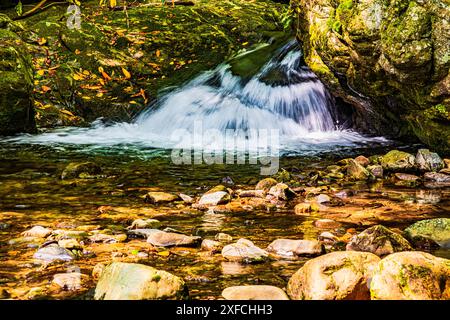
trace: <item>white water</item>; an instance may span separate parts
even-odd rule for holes
[[[213,128],[225,136],[225,130],[236,130],[237,139],[246,140],[258,129],[279,129],[281,150],[316,150],[332,149],[339,146],[353,146],[375,142],[387,141],[382,138],[368,138],[350,130],[338,129],[332,117],[333,105],[324,86],[309,69],[301,65],[301,51],[291,42],[279,50],[271,61],[266,64],[252,79],[245,83],[241,78],[233,75],[228,64],[222,64],[215,69],[204,73],[183,86],[161,97],[158,102],[150,107],[132,123],[118,123],[107,126],[98,121],[89,128],[64,128],[37,135],[24,135],[10,139],[14,142],[25,143],[59,145],[63,144],[80,145],[91,148],[130,145],[140,148],[146,147],[167,149],[175,146],[179,142],[170,140],[173,133],[182,129],[193,134],[195,123],[201,122],[203,132]],[[207,148],[217,142],[217,136],[205,136],[197,147]],[[278,83],[269,84],[263,79],[270,78],[270,74],[277,74]]]

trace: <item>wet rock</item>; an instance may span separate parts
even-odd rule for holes
[[[116,262],[113,262],[104,269],[98,282],[95,291],[94,299],[99,300],[144,300],[167,299],[182,299],[186,297],[187,293],[187,289],[183,280],[173,274],[140,264]]]
[[[331,197],[325,194],[322,194],[318,195],[318,196],[314,198],[314,201],[320,204],[320,203],[324,203],[329,202],[331,201]]]
[[[92,276],[94,280],[98,280],[101,276],[102,273],[106,266],[104,263],[97,263],[94,267],[92,271]]]
[[[396,171],[403,170],[409,170],[415,168],[415,157],[412,155],[406,152],[396,150],[392,150],[385,155],[381,157],[380,162],[384,170]]]
[[[76,272],[73,272],[69,273],[64,273],[56,274],[54,275],[52,283],[60,287],[64,290],[70,291],[74,291],[78,290],[82,288],[82,283],[86,280],[87,276],[83,274]]]
[[[33,256],[33,258],[44,261],[44,262],[63,261],[70,261],[74,259],[75,258],[73,254],[68,250],[59,246],[56,244],[51,244],[44,247],[41,247]]]
[[[439,218],[433,219],[423,220],[415,223],[404,230],[406,237],[414,244],[423,242],[424,239],[429,240],[437,244],[442,247],[446,248],[450,248],[450,218]]]
[[[331,219],[320,219],[315,221],[314,222],[314,226],[318,227],[319,228],[332,229],[341,227],[341,223]]]
[[[250,241],[246,239],[239,239],[237,242],[226,246],[222,250],[222,255],[226,260],[247,263],[254,263],[261,262],[265,261],[268,257],[268,253],[264,250],[256,246]]]
[[[94,176],[100,174],[102,170],[100,166],[92,162],[87,162],[79,163],[71,162],[73,163],[69,163],[63,171],[61,175],[61,180],[68,179],[73,179],[83,177]]]
[[[63,239],[58,241],[58,245],[63,248],[70,249],[68,250],[77,249],[82,249],[82,247],[80,243],[75,239]]]
[[[412,251],[414,252],[401,252],[392,254],[381,260],[374,271],[370,287],[371,297],[372,300],[450,300],[450,260],[439,258],[424,252]]]
[[[430,152],[428,149],[419,149],[416,155],[415,161],[417,166],[419,170],[426,171],[431,171],[436,172],[444,168],[445,166],[444,162],[443,161],[437,153]]]
[[[356,162],[361,165],[361,166],[366,167],[370,164],[370,160],[366,157],[362,155],[359,156],[354,159],[355,163]]]
[[[88,237],[89,235],[89,233],[84,231],[74,230],[63,230],[59,229],[54,231],[53,230],[52,237],[53,237],[57,240],[65,239],[70,238],[76,239],[80,240]]]
[[[402,173],[395,173],[394,175],[396,179],[400,180],[401,181],[414,182],[421,178],[418,177],[418,176],[410,174]]]
[[[312,211],[311,204],[309,203],[298,203],[294,208],[295,214],[300,215],[310,215],[310,214]]]
[[[228,203],[231,199],[230,195],[228,192],[224,191],[216,191],[218,192],[206,193],[200,198],[200,199],[198,203],[200,206],[214,206],[216,205]]]
[[[182,246],[198,246],[201,241],[201,237],[195,236],[188,236],[181,234],[177,233],[160,231],[158,230],[157,232],[153,232],[148,235],[147,242],[155,246],[163,247]]]
[[[247,286],[237,286],[229,287],[223,290],[221,295],[227,300],[289,300],[289,299],[284,291],[278,287],[265,285],[249,285]]]
[[[371,176],[368,170],[367,170],[361,165],[354,160],[350,159],[346,168],[346,174],[349,179],[354,180],[366,180],[370,178]]]
[[[161,223],[159,220],[153,219],[147,219],[145,220],[141,219],[137,219],[132,222],[132,224],[126,229],[157,229],[161,227]]]
[[[204,239],[201,244],[201,249],[204,251],[206,251],[214,253],[219,252],[222,250],[223,246],[220,242],[212,240],[206,239]]]
[[[128,235],[124,234],[119,234],[113,235],[101,233],[98,233],[88,237],[88,240],[93,243],[99,243],[97,242],[106,243],[117,243],[126,241]]]
[[[445,174],[441,173],[431,172],[426,172],[424,175],[424,179],[436,182],[445,183],[450,183],[450,175]]]
[[[286,258],[291,258],[306,255],[306,256],[319,255],[324,251],[322,244],[318,241],[314,240],[303,240],[281,239],[276,239],[267,247],[267,251],[274,253],[278,256]]]
[[[180,198],[176,195],[164,192],[148,192],[144,197],[144,201],[153,204],[166,203],[175,201],[179,199]]]
[[[318,240],[326,244],[331,245],[332,245],[339,241],[339,238],[335,235],[330,232],[323,232],[318,236]]]
[[[23,232],[22,234],[24,237],[28,237],[45,238],[49,236],[52,232],[52,229],[47,228],[40,226],[35,226],[29,230]]]
[[[412,248],[408,241],[398,234],[381,225],[376,225],[365,230],[359,234],[354,236],[346,246],[346,250],[370,252],[379,256],[384,256],[395,252],[412,250]]]
[[[239,197],[252,197],[261,198],[265,197],[266,192],[263,190],[243,190],[238,193]]]
[[[274,186],[278,183],[275,179],[271,178],[267,178],[260,180],[257,184],[254,190],[263,190],[261,191],[267,192]]]
[[[296,196],[296,194],[293,190],[289,188],[289,186],[283,183],[279,183],[274,186],[272,186],[268,192],[268,196],[271,196],[279,200],[281,200],[285,201],[292,198]]]
[[[194,201],[194,200],[191,196],[181,193],[180,192],[179,196],[183,201],[184,202],[188,204],[192,204]]]
[[[377,265],[381,258],[371,253],[348,251],[339,251],[330,253],[307,261],[291,278],[288,283],[287,292],[291,299],[300,300],[368,300],[370,296],[368,285],[368,279],[371,278],[373,270]]]
[[[417,190],[416,193],[417,202],[421,204],[436,204],[440,202],[442,197],[441,192],[434,190]]]
[[[329,165],[331,166],[327,166],[327,170],[332,173],[338,173],[342,171],[342,167],[337,165]]]
[[[234,239],[233,238],[231,235],[224,233],[218,233],[217,235],[216,233],[215,240],[216,240],[220,242],[230,242]]]
[[[366,168],[368,172],[374,176],[376,178],[383,178],[384,170],[383,172],[383,167],[380,165],[371,165]]]

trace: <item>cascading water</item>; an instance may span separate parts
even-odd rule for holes
[[[335,107],[324,86],[306,66],[302,65],[301,52],[295,41],[291,41],[277,51],[272,59],[247,81],[233,74],[230,64],[221,64],[216,69],[203,73],[183,86],[166,94],[144,112],[132,123],[117,123],[109,126],[96,121],[91,128],[69,128],[59,129],[38,135],[17,137],[10,139],[17,142],[44,144],[72,144],[89,146],[91,148],[130,145],[141,148],[146,147],[167,149],[175,146],[177,142],[169,139],[175,131],[193,132],[195,124],[200,123],[204,132],[213,129],[224,135],[227,130],[235,130],[235,137],[244,140],[251,138],[252,133],[258,130],[279,130],[281,150],[323,150],[333,146],[349,146],[374,140],[344,128],[338,128],[332,116]],[[217,136],[206,136],[197,147],[206,148],[217,141]],[[381,142],[385,139],[379,138],[374,139]]]

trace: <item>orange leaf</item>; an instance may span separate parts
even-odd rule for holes
[[[159,57],[160,57],[161,53],[159,49],[157,49],[156,52],[156,56]]]
[[[47,92],[51,90],[51,88],[47,86],[43,85],[41,88],[43,92]]]

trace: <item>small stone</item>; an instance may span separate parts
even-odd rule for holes
[[[317,255],[323,253],[323,247],[318,240],[303,240],[281,239],[277,239],[272,242],[267,248],[267,252],[272,252],[281,257],[289,258],[299,256],[308,255],[306,256]]]
[[[271,178],[267,178],[260,180],[257,184],[254,190],[261,190],[265,192],[267,192],[274,186],[278,183],[275,179]]]
[[[97,263],[94,267],[92,271],[92,276],[94,280],[98,280],[100,277],[102,273],[106,266],[104,263]]]
[[[58,241],[58,245],[63,248],[70,249],[68,250],[77,249],[82,249],[82,247],[80,243],[75,239],[63,239]]]
[[[241,190],[238,194],[240,198],[245,197],[251,197],[264,198],[265,194],[265,191],[263,190]]]
[[[375,178],[383,178],[383,173],[384,175],[383,168],[381,165],[371,165],[366,168],[370,174],[371,173]]]
[[[289,188],[289,186],[283,183],[279,183],[274,186],[272,186],[268,192],[268,195],[271,196],[275,197],[276,199],[285,201],[290,199],[296,196],[296,194],[293,190]]]
[[[300,215],[310,215],[311,211],[312,211],[311,204],[309,203],[298,203],[294,208],[295,214]]]
[[[431,172],[426,172],[424,175],[424,179],[433,181],[435,182],[450,183],[450,175],[445,174],[441,173]]]
[[[201,244],[201,249],[204,251],[206,251],[214,253],[219,252],[222,250],[223,246],[220,242],[212,240],[206,239],[204,239]]]
[[[128,233],[131,237],[131,235],[138,237],[147,239],[150,235],[156,232],[161,232],[161,230],[155,229],[136,229],[128,231]]]
[[[314,199],[317,203],[321,204],[322,203],[330,202],[331,201],[331,197],[325,194],[321,194],[319,195]]]
[[[159,220],[153,219],[147,219],[145,220],[141,219],[137,219],[132,222],[132,224],[126,229],[157,229],[161,227],[161,223]]]
[[[419,149],[418,151],[415,159],[418,169],[424,171],[431,171],[436,172],[440,170],[445,167],[445,165],[443,161],[437,153],[430,152],[428,149]]]
[[[408,241],[398,234],[381,225],[376,225],[365,230],[359,234],[354,236],[346,246],[346,250],[370,252],[379,256],[384,256],[395,252],[412,250],[412,248]]]
[[[348,178],[352,180],[367,180],[372,175],[365,168],[354,160],[350,159],[346,168],[346,173]]]
[[[149,235],[147,239],[147,242],[155,246],[163,247],[182,246],[198,246],[201,241],[201,237],[195,236],[188,236],[181,234],[170,232],[166,232],[157,230],[159,232],[154,232]]]
[[[74,272],[70,273],[64,273],[56,274],[54,275],[52,283],[53,283],[60,287],[64,290],[70,291],[74,291],[78,290],[82,288],[82,282],[86,280],[87,276],[77,272]]]
[[[419,180],[417,179],[421,179],[419,177],[411,174],[401,173],[395,173],[394,175],[396,179],[401,180],[399,181],[404,181],[413,182]]]
[[[56,244],[51,244],[46,246],[39,249],[33,256],[33,258],[47,262],[60,261],[70,261],[74,259],[74,255],[68,250],[59,246]]]
[[[337,228],[341,227],[341,223],[331,219],[321,219],[314,221],[314,226],[318,227],[319,228],[330,229]]]
[[[404,152],[396,150],[392,150],[385,155],[381,157],[380,162],[384,170],[396,171],[401,170],[407,170],[415,168],[415,157],[411,154]]]
[[[194,200],[191,196],[181,193],[180,192],[179,196],[183,201],[184,202],[188,204],[192,204],[194,201]]]
[[[359,156],[354,159],[358,164],[359,164],[364,167],[366,167],[370,164],[370,160],[366,157],[362,155]]]
[[[176,195],[164,192],[148,192],[144,197],[144,201],[149,203],[156,204],[163,203],[167,203],[175,201],[179,199],[180,198]]]
[[[127,240],[127,235],[125,234],[120,234],[112,235],[100,233],[99,233],[88,237],[88,240],[93,243],[99,243],[97,242],[106,243],[118,243],[123,242]]]
[[[215,206],[221,204],[228,203],[231,199],[230,195],[228,192],[222,191],[216,191],[218,192],[209,193],[205,193],[200,199],[198,203],[199,205],[204,206]]]
[[[285,292],[281,289],[277,287],[265,285],[249,285],[247,286],[235,286],[226,288],[222,292],[222,296],[227,300],[289,300]]]
[[[269,254],[264,250],[257,247],[250,241],[246,239],[239,239],[237,242],[226,246],[222,249],[222,255],[226,260],[239,262],[246,263],[253,263],[262,262],[266,260]]]
[[[30,237],[45,238],[48,236],[52,233],[52,229],[47,228],[40,226],[35,226],[29,230],[22,232],[22,235],[25,237]]]
[[[84,174],[84,176],[92,176],[97,175],[101,173],[101,167],[96,164],[92,162],[85,162],[81,163],[69,163],[63,171],[61,175],[61,180],[67,179],[71,179],[78,178]]]
[[[329,232],[323,232],[318,236],[318,240],[325,243],[329,244],[333,244],[339,241],[339,238],[335,235]]]
[[[216,240],[220,242],[230,242],[234,239],[233,238],[231,235],[224,233],[218,233],[217,235],[216,233],[215,240]]]

